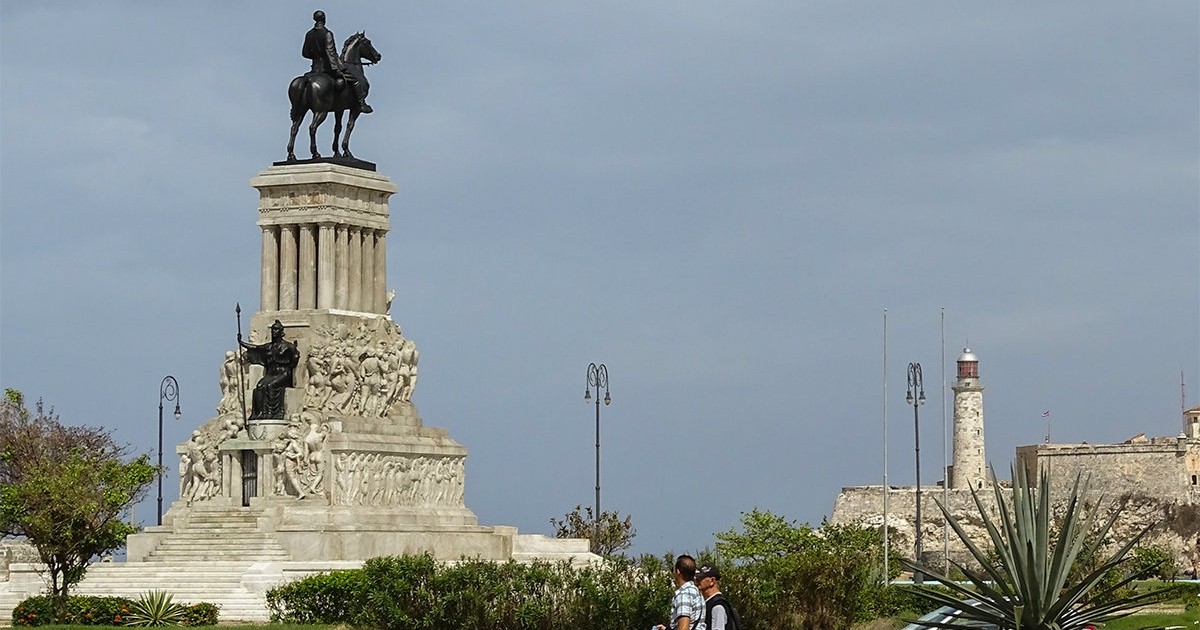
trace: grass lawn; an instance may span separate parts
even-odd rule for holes
[[[1200,624],[1200,609],[1173,613],[1168,612],[1140,614],[1112,621],[1105,626],[1105,630],[1130,630],[1136,628],[1193,628]]]
[[[1139,628],[1172,628],[1177,629],[1200,630],[1200,608],[1189,611],[1173,612],[1155,612],[1134,615],[1113,621],[1105,625],[1103,630],[1133,630]],[[898,630],[908,624],[903,618],[880,618],[867,623],[854,626],[854,630]]]

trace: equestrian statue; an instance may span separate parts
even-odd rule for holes
[[[374,111],[365,101],[370,88],[362,67],[379,62],[382,57],[362,31],[345,40],[341,54],[337,54],[334,36],[325,26],[325,14],[319,10],[313,14],[315,25],[305,36],[302,55],[313,63],[309,72],[292,80],[288,89],[291,106],[290,114],[292,123],[287,150],[287,162],[297,161],[294,151],[295,138],[300,125],[307,113],[313,112],[309,129],[311,158],[320,158],[316,142],[316,131],[330,112],[334,113],[335,123],[332,148],[334,157],[354,158],[349,149],[350,137],[359,114]],[[344,138],[339,149],[338,141],[342,130],[342,112],[350,111]]]

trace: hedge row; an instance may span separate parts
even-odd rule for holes
[[[362,568],[316,575],[267,591],[267,601],[273,623],[322,624],[369,628],[413,629],[546,630],[558,628],[629,629],[665,623],[674,587],[670,559],[644,556],[637,560],[612,556],[599,566],[573,567],[566,563],[535,562],[529,565],[470,560],[445,565],[428,555],[378,558],[367,561]],[[775,609],[786,604],[766,591],[748,586],[759,581],[746,574],[750,567],[730,568],[725,591],[749,627],[772,627],[771,620],[789,618],[789,611]],[[903,586],[870,589],[867,606],[873,616],[920,615],[933,607]]]
[[[121,626],[135,602],[127,598],[111,597],[70,596],[61,615],[56,615],[53,599],[49,596],[40,595],[25,599],[14,608],[12,614],[12,626],[69,625],[90,625]],[[202,602],[192,605],[184,605],[184,626],[208,626],[218,624],[218,606],[211,603]]]
[[[469,560],[447,565],[427,555],[370,559],[359,569],[316,575],[266,592],[273,622],[305,624],[345,624],[359,627],[451,630],[455,629],[500,630],[573,628],[645,628],[664,622],[674,588],[662,560],[648,556],[640,560],[614,559],[599,566],[574,568],[566,563],[535,562],[531,564]]]

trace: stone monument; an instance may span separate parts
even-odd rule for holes
[[[262,236],[260,309],[250,320],[249,341],[225,353],[218,380],[223,394],[215,415],[178,446],[181,496],[164,515],[164,524],[128,538],[128,561],[153,561],[169,540],[189,536],[189,525],[201,513],[206,523],[219,514],[235,520],[252,514],[257,532],[267,534],[278,559],[300,561],[362,561],[374,556],[429,553],[445,561],[468,557],[498,560],[532,557],[590,560],[586,542],[517,534],[514,528],[480,526],[464,500],[466,450],[443,429],[426,427],[412,399],[418,379],[419,351],[388,313],[393,292],[386,290],[386,236],[390,228],[388,199],[398,188],[379,173],[334,163],[272,165],[250,181],[260,192],[258,222]],[[278,388],[281,407],[275,407],[271,387]]]
[[[163,516],[163,524],[127,538],[126,562],[92,563],[75,594],[136,597],[150,589],[167,590],[179,601],[218,603],[222,621],[267,621],[266,589],[318,572],[359,566],[371,557],[428,553],[441,560],[567,560],[579,564],[597,561],[585,539],[556,539],[503,526],[481,526],[464,501],[466,448],[449,437],[447,430],[426,426],[413,402],[420,354],[388,312],[397,293],[387,287],[387,235],[390,229],[389,199],[398,188],[371,163],[351,156],[348,145],[356,117],[372,110],[364,101],[368,86],[361,68],[382,58],[362,32],[348,38],[339,61],[319,10],[303,47],[313,69],[291,83],[292,125],[288,159],[266,168],[249,182],[261,193],[256,223],[261,231],[260,308],[249,320],[248,339],[242,339],[241,305],[236,306],[237,340],[220,363],[217,383],[222,394],[214,414],[177,447],[180,497]],[[41,564],[0,548],[0,566],[9,568],[0,578],[0,624],[18,601],[43,590]],[[314,114],[310,132],[312,160],[297,160],[291,150],[300,121],[309,110]],[[334,157],[319,157],[314,132],[329,112],[335,114]],[[338,136],[344,111],[351,113],[339,151]]]
[[[312,133],[330,111],[338,117],[333,158],[320,158],[313,139],[311,160],[288,159],[268,167],[249,182],[260,194],[257,224],[261,231],[260,308],[250,319],[248,341],[242,338],[241,307],[237,306],[237,347],[225,352],[218,379],[222,394],[214,417],[195,430],[187,442],[178,446],[180,496],[158,525],[128,539],[129,563],[175,557],[203,558],[205,553],[282,562],[360,562],[375,556],[429,553],[444,561],[468,557],[495,560],[549,558],[592,561],[586,540],[561,540],[517,533],[515,528],[481,526],[464,501],[466,449],[441,429],[426,426],[412,400],[418,379],[419,351],[388,313],[396,293],[387,286],[387,235],[390,229],[389,199],[398,188],[371,163],[350,156],[347,141],[358,113],[370,113],[362,64],[382,58],[361,32],[349,37],[339,59],[320,10],[302,48],[313,69],[291,82],[292,141],[305,111],[313,111]],[[240,536],[251,542],[236,550],[187,547],[193,541]],[[340,152],[336,135],[343,110],[352,114]]]

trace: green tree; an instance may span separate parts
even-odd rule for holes
[[[52,409],[47,411],[39,399],[34,414],[25,409],[18,391],[6,390],[6,404],[0,405],[0,535],[26,538],[35,548],[48,570],[50,593],[59,604],[64,606],[71,586],[83,579],[89,559],[124,546],[126,536],[141,529],[120,519],[121,514],[143,497],[159,472],[145,454],[127,460],[127,448],[114,443],[110,432],[102,428],[63,425]]]
[[[622,520],[618,512],[602,511],[598,521],[594,518],[592,508],[578,505],[561,519],[551,518],[550,523],[555,529],[555,538],[589,538],[591,552],[603,556],[609,556],[629,548],[636,534],[631,517],[627,516]]]
[[[1141,575],[1136,571],[1121,574],[1127,555],[1147,533],[1148,529],[1131,538],[1112,555],[1103,555],[1104,542],[1121,512],[1117,508],[1106,518],[1100,518],[1100,501],[1086,503],[1087,487],[1078,476],[1062,512],[1061,522],[1054,524],[1049,471],[1041,475],[1036,489],[1031,486],[1024,466],[1014,468],[1011,498],[1006,503],[999,484],[993,486],[999,517],[993,521],[975,489],[971,489],[979,515],[989,534],[990,550],[980,549],[965,532],[958,518],[941,506],[947,521],[982,568],[977,571],[951,561],[966,577],[970,584],[957,583],[935,568],[904,560],[909,567],[922,571],[948,588],[949,593],[921,589],[920,594],[938,605],[952,605],[961,609],[959,624],[934,624],[940,627],[959,628],[981,623],[1024,630],[1080,630],[1131,614],[1145,604],[1159,600],[1167,593],[1163,588],[1135,594],[1128,586]],[[1114,575],[1125,575],[1117,580],[1109,579]]]
[[[824,522],[819,529],[756,509],[741,516],[741,532],[734,528],[717,535],[717,551],[736,565],[722,581],[722,588],[738,605],[748,624],[761,626],[815,628],[846,627],[869,616],[876,592],[882,582],[882,534],[877,530],[856,525],[832,525]]]
[[[1176,576],[1176,567],[1170,552],[1158,546],[1134,547],[1131,570],[1149,579],[1156,579],[1164,581],[1172,581]]]

